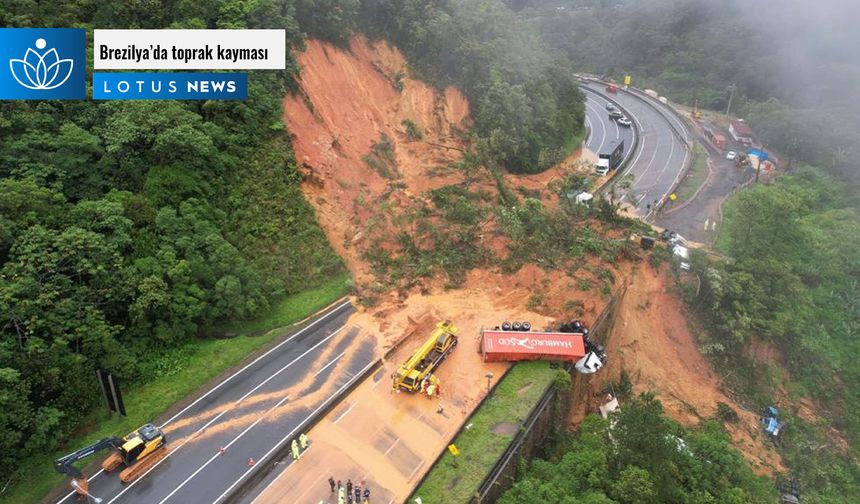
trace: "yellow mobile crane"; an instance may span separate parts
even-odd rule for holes
[[[401,367],[392,376],[394,390],[402,389],[411,392],[419,391],[422,382],[445,358],[457,344],[457,328],[448,320],[437,323],[435,329],[431,335]]]

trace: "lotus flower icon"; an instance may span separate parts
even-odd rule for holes
[[[74,65],[73,59],[60,59],[56,49],[52,48],[41,53],[28,47],[23,59],[11,59],[10,64],[12,75],[19,84],[26,88],[33,90],[50,90],[62,86],[71,76]],[[35,43],[36,49],[43,50],[46,46],[46,41],[42,38],[38,38]]]

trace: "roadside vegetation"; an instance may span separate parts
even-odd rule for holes
[[[724,225],[715,248],[732,259],[709,262],[704,256],[695,256],[694,268],[702,280],[700,295],[689,290],[687,297],[709,330],[700,337],[703,350],[723,370],[729,388],[744,398],[753,409],[762,409],[778,401],[788,422],[778,448],[791,470],[801,478],[804,502],[850,502],[860,491],[860,471],[856,463],[860,438],[860,368],[856,357],[860,352],[857,335],[860,324],[860,255],[860,216],[856,189],[813,168],[807,168],[779,177],[773,185],[757,185],[734,196],[726,205]],[[754,338],[776,345],[782,356],[773,362],[756,360],[738,351]],[[799,412],[799,401],[804,398],[812,399],[813,417]]]
[[[730,446],[730,437],[716,420],[708,420],[695,429],[686,429],[664,416],[661,403],[648,393],[636,397],[625,398],[621,409],[611,415],[609,422],[596,414],[588,416],[575,434],[561,432],[545,448],[546,458],[531,461],[511,489],[499,500],[499,504],[574,503],[607,504],[706,503],[721,504],[774,503],[777,497],[771,481],[753,475],[740,454]]]
[[[490,395],[465,423],[467,427],[451,442],[458,448],[459,454],[456,458],[449,452],[445,452],[438,460],[419,487],[413,493],[413,497],[420,497],[425,502],[439,502],[466,503],[477,491],[480,484],[501,455],[505,452],[514,434],[507,432],[506,427],[513,426],[516,431],[546,390],[563,371],[551,368],[547,362],[534,361],[516,364],[495,387]]]
[[[708,173],[707,161],[708,157],[706,152],[702,147],[697,144],[693,150],[693,159],[688,172],[680,182],[675,192],[677,200],[671,204],[672,206],[680,204],[690,199],[699,189],[706,180]]]
[[[104,408],[96,408],[81,421],[81,428],[67,442],[68,447],[84,446],[103,438],[126,434],[168,411],[177,403],[190,395],[224,372],[237,366],[251,355],[291,332],[290,325],[316,312],[349,292],[348,275],[341,275],[332,278],[316,288],[283,298],[269,314],[231,329],[235,335],[228,338],[199,338],[165,350],[148,363],[155,377],[144,384],[125,388],[123,399],[129,415],[125,417],[107,413]],[[10,502],[37,502],[53,488],[67,478],[53,471],[53,461],[66,454],[67,450],[62,449],[35,455],[24,460],[14,457],[23,475],[17,484],[3,496]],[[2,405],[8,412],[16,405],[3,401]],[[93,460],[87,460],[78,465],[83,465]]]

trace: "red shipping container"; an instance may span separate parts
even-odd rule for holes
[[[584,339],[583,335],[578,333],[564,333],[531,331],[527,332],[483,330],[481,334],[481,352],[484,362],[491,362],[531,360],[557,360],[575,362],[586,355]]]

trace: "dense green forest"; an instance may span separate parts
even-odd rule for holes
[[[488,160],[497,161],[511,171],[531,173],[540,172],[562,160],[577,144],[584,134],[584,101],[572,70],[563,59],[553,56],[540,42],[537,32],[524,26],[500,0],[403,0],[367,0],[360,3],[361,22],[365,32],[391,40],[406,53],[411,67],[423,78],[439,87],[451,84],[459,86],[470,100],[479,147]]]
[[[638,397],[625,399],[620,410],[607,421],[596,415],[587,416],[577,433],[562,436],[546,448],[549,458],[530,462],[524,474],[500,500],[499,504],[581,503],[586,504],[724,504],[771,503],[776,501],[776,493],[771,481],[753,475],[740,454],[730,446],[730,437],[717,420],[708,420],[694,430],[686,430],[663,415],[662,404],[648,393]]]
[[[405,52],[411,69],[419,77],[440,88],[451,84],[460,87],[470,101],[477,147],[487,161],[499,164],[513,172],[536,173],[556,164],[578,145],[577,141],[584,136],[584,99],[572,70],[564,59],[553,55],[542,43],[536,30],[523,23],[499,0],[332,0],[321,2],[299,0],[297,18],[309,34],[344,44],[350,30],[358,30],[372,37],[388,40]]]
[[[620,79],[630,73],[638,88],[654,88],[674,101],[722,111],[727,109],[731,85],[736,84],[732,112],[748,120],[765,144],[787,156],[860,179],[857,160],[860,155],[860,87],[860,72],[854,23],[857,7],[851,0],[830,0],[823,2],[790,2],[763,0],[752,3],[734,0],[506,0],[519,16],[537,28],[543,39],[578,70]]]
[[[93,370],[100,367],[113,371],[126,386],[144,383],[184,363],[184,349],[202,337],[217,335],[234,322],[264,315],[286,295],[311,288],[344,272],[343,264],[330,247],[299,187],[301,181],[282,120],[281,98],[296,87],[297,64],[290,54],[286,71],[252,72],[247,102],[0,102],[0,383],[0,470],[5,476],[0,488],[15,480],[19,461],[33,454],[49,454],[70,437],[101,401]],[[286,28],[290,50],[300,50],[307,35],[343,44],[358,29],[374,37],[389,37],[404,48],[416,73],[437,85],[460,85],[474,105],[476,143],[487,157],[512,170],[533,171],[557,161],[583,132],[583,102],[571,72],[553,65],[534,34],[497,0],[434,2],[307,0],[109,2],[96,0],[54,3],[19,0],[0,4],[0,22],[7,27],[164,28]]]
[[[702,345],[723,370],[730,367],[737,372],[727,373],[730,386],[762,407],[784,394],[785,381],[777,368],[751,362],[736,350],[753,336],[776,344],[784,353],[785,366],[790,374],[788,402],[807,396],[815,400],[824,424],[812,426],[794,415],[790,418],[781,452],[817,500],[811,502],[846,502],[860,490],[860,471],[854,461],[860,445],[860,366],[856,357],[860,352],[857,334],[860,327],[860,234],[860,212],[855,191],[818,170],[808,168],[781,177],[771,186],[759,185],[740,193],[728,203],[717,250],[731,256],[731,260],[713,262],[700,255],[694,265],[703,280],[700,295],[689,295],[710,331]],[[835,427],[847,437],[849,448],[845,454],[827,428]]]
[[[0,102],[0,344],[0,471],[8,477],[28,455],[52,451],[101,400],[93,369],[103,367],[116,373],[125,384],[142,383],[165,371],[164,351],[191,342],[224,322],[261,315],[282,296],[313,286],[343,270],[297,185],[300,181],[281,119],[281,98],[293,84],[294,62],[286,72],[258,72],[251,76],[250,100],[242,102]],[[79,2],[75,5],[44,5],[34,2],[4,3],[0,13],[3,26],[196,27],[287,27],[291,44],[302,42],[290,10],[274,0],[219,8],[217,4],[183,3],[174,8],[107,2]]]

